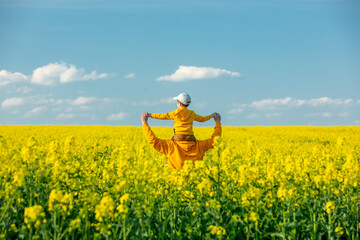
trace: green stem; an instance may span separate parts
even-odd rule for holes
[[[7,204],[3,212],[2,213],[0,220],[0,222],[2,222],[4,218],[5,214],[10,207],[9,206],[13,203],[11,202],[15,199],[11,198],[9,202]]]
[[[56,211],[54,211],[53,220],[54,235],[54,240],[58,239],[57,238],[57,233],[56,218]]]
[[[332,239],[331,236],[331,227],[332,229],[331,224],[332,226],[331,219],[331,214],[332,213],[328,214],[328,220],[329,224],[328,229],[328,239]]]
[[[316,215],[314,212],[313,215],[314,228],[313,231],[314,229],[314,234],[315,234],[314,238],[316,238],[317,232]]]
[[[123,239],[126,240],[126,218],[124,218],[123,229]]]

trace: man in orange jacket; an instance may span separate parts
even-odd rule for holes
[[[221,117],[219,113],[214,113],[215,126],[214,131],[211,138],[206,140],[186,141],[165,140],[157,138],[147,123],[149,114],[146,112],[141,115],[141,118],[145,135],[149,143],[154,149],[168,157],[168,161],[171,167],[175,169],[182,169],[183,165],[186,160],[190,160],[194,162],[197,160],[202,160],[204,156],[206,151],[213,148],[214,138],[220,136],[221,136]]]

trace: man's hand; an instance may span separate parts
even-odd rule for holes
[[[210,114],[214,116],[213,117],[216,123],[217,122],[221,122],[221,118],[220,114],[219,114],[215,112],[216,113]]]
[[[144,112],[141,116],[142,125],[143,124],[147,124],[148,118],[149,117],[149,113],[148,112]]]

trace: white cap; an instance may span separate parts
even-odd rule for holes
[[[180,93],[178,96],[173,98],[174,100],[178,100],[180,102],[185,105],[189,105],[191,102],[191,97],[186,93]]]

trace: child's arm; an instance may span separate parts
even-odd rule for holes
[[[195,113],[195,119],[193,120],[200,122],[204,122],[210,120],[212,117],[213,119],[213,113],[212,115],[202,116]]]
[[[169,112],[167,113],[154,113],[150,114],[151,119],[152,118],[166,120],[170,119],[174,119],[174,112]]]

